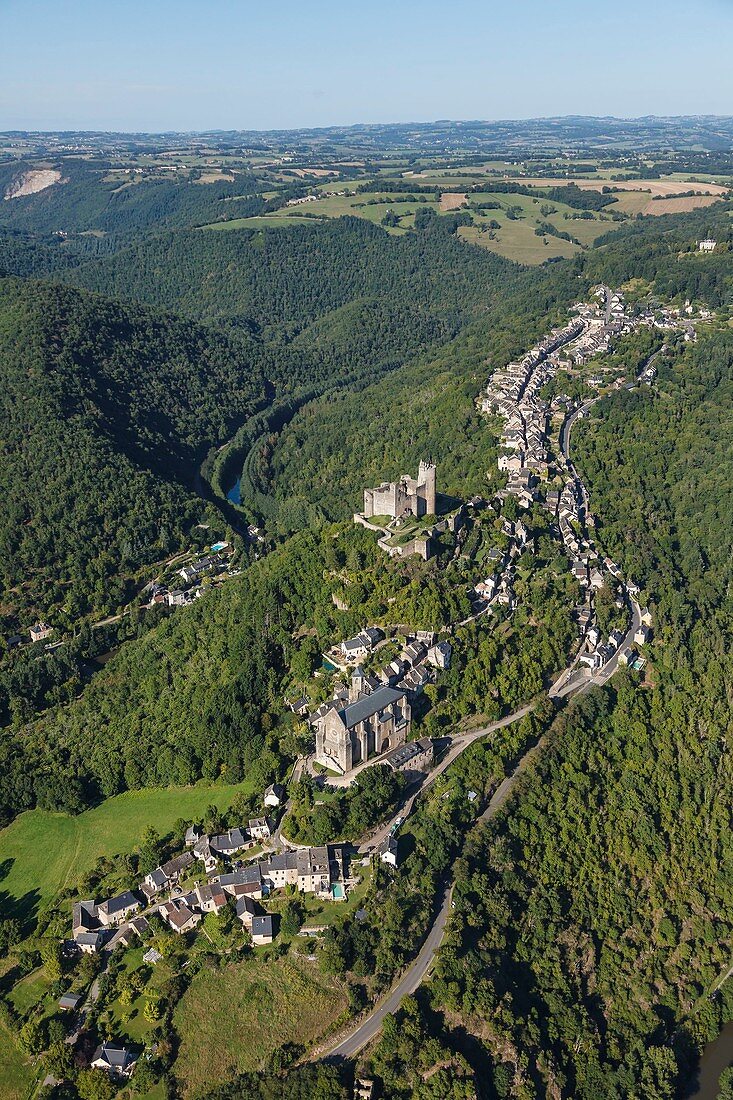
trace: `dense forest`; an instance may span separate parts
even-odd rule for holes
[[[114,304],[99,297],[48,284],[7,279],[0,282],[0,417],[3,451],[0,478],[5,504],[0,522],[0,574],[9,604],[37,615],[58,604],[69,622],[91,608],[114,609],[126,597],[124,578],[180,546],[205,509],[191,489],[202,450],[209,441],[226,438],[231,423],[254,409],[265,393],[256,350],[244,337],[235,340],[188,322]]]
[[[211,445],[223,442],[275,393],[319,392],[359,375],[365,380],[392,370],[416,352],[448,341],[466,320],[481,310],[507,263],[460,247],[449,234],[426,235],[424,248],[403,248],[381,231],[356,220],[348,227],[316,231],[316,242],[297,230],[263,236],[250,234],[175,236],[141,244],[137,250],[87,263],[119,263],[120,273],[135,271],[161,290],[157,303],[183,308],[171,283],[153,276],[149,265],[161,264],[193,292],[191,312],[204,317],[212,312],[196,279],[210,284],[209,265],[214,264],[224,280],[215,291],[216,312],[230,334],[156,314],[136,304],[123,305],[56,286],[8,280],[3,286],[3,409],[6,456],[0,476],[13,505],[6,512],[0,540],[4,586],[15,591],[12,604],[44,615],[57,606],[72,622],[78,611],[115,609],[125,598],[131,572],[186,544],[186,533],[203,512],[192,492],[198,466]],[[24,234],[4,235],[9,268],[27,274],[60,273],[60,246]],[[462,259],[452,303],[443,295],[438,277],[459,255]],[[405,281],[399,293],[383,285],[401,263]],[[43,464],[29,462],[29,455],[42,453]],[[161,241],[169,251],[163,261],[159,253]],[[66,273],[79,275],[86,265]]]
[[[265,333],[282,324],[291,336],[325,314],[359,298],[377,298],[390,303],[430,309],[442,318],[455,321],[486,306],[488,292],[496,286],[498,277],[512,278],[512,265],[477,248],[465,248],[441,219],[435,219],[428,230],[396,238],[359,218],[343,218],[333,221],[279,230],[183,231],[156,235],[142,240],[111,256],[88,260],[66,276],[75,283],[117,298],[136,300],[196,317],[246,326]]]
[[[224,180],[201,182],[201,172],[180,178],[162,172],[145,176],[109,172],[108,166],[73,158],[65,158],[56,166],[60,176],[59,182],[35,194],[14,197],[0,204],[0,225],[10,228],[55,233],[137,233],[166,226],[202,225],[222,217],[244,217],[256,215],[265,208],[265,202],[257,195],[258,183],[250,174],[239,171]],[[32,165],[21,162],[0,165],[0,193],[4,194]]]

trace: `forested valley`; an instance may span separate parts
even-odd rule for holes
[[[369,919],[330,930],[318,955],[326,972],[349,980],[353,1011],[390,985],[425,932],[435,894],[448,872],[456,880],[450,926],[430,983],[391,1019],[364,1062],[396,1100],[561,1100],[677,1100],[703,1044],[733,1013],[731,986],[712,992],[729,967],[733,933],[731,867],[731,575],[733,343],[726,321],[731,289],[729,252],[702,258],[692,249],[712,223],[727,242],[722,216],[702,212],[623,226],[596,251],[530,271],[460,242],[447,221],[396,238],[356,218],[266,232],[193,230],[205,200],[160,187],[160,210],[131,192],[78,215],[78,227],[105,220],[111,240],[65,248],[41,234],[45,198],[17,207],[13,231],[0,233],[0,482],[5,502],[0,525],[3,624],[10,628],[48,614],[70,643],[58,656],[31,647],[4,655],[0,689],[0,825],[33,808],[74,815],[128,790],[246,781],[248,791],[285,778],[308,735],[283,703],[311,684],[326,647],[372,623],[451,631],[455,661],[417,709],[415,732],[437,738],[467,721],[493,720],[543,693],[573,654],[578,588],[539,504],[525,513],[532,549],[517,568],[518,610],[494,631],[470,620],[474,563],[452,560],[457,542],[446,533],[435,560],[387,560],[370,534],[348,522],[365,486],[411,471],[428,454],[439,462],[441,492],[461,498],[496,489],[497,425],[478,414],[474,400],[492,369],[520,354],[596,282],[624,283],[630,298],[694,299],[720,311],[693,346],[669,339],[654,387],[608,395],[576,430],[573,456],[591,491],[599,543],[652,598],[656,643],[643,673],[627,671],[558,712],[545,701],[499,743],[475,745],[416,814],[412,849],[393,881],[380,869]],[[131,612],[104,667],[90,672],[90,620],[133,601],[155,564],[182,547],[207,545],[198,523],[227,535],[241,555],[242,573],[177,614]],[[311,843],[358,830],[396,800],[398,784],[377,776],[369,787],[316,807],[311,785],[293,786],[294,830]],[[286,1073],[281,1061],[267,1082],[244,1076],[211,1096],[343,1096],[350,1070],[305,1066]],[[549,744],[503,813],[486,825],[475,825],[479,809],[524,749],[544,733]],[[262,521],[267,551],[257,560],[242,534],[248,521]],[[484,548],[505,546],[498,517],[475,525]],[[242,469],[242,509],[222,509],[222,489]],[[218,183],[205,201],[258,202],[242,179],[240,198]],[[272,429],[267,416],[291,400],[281,424]],[[202,497],[201,465],[217,473]],[[325,700],[334,682],[324,674],[315,690]],[[237,449],[216,453],[245,424]],[[156,232],[126,236],[140,218]]]

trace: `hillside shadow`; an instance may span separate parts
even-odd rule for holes
[[[0,892],[0,918],[5,919],[16,919],[20,921],[25,936],[32,930],[41,903],[41,895],[39,889],[33,889],[18,897],[13,896],[6,891]]]

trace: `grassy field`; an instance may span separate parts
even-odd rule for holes
[[[13,1037],[1,1020],[0,1023],[0,1097],[4,1100],[25,1100],[29,1093],[31,1084],[35,1075],[32,1068],[19,1052]]]
[[[47,993],[52,983],[46,974],[45,967],[41,967],[29,974],[14,986],[8,997],[14,1008],[20,1015],[24,1015],[28,1010],[39,1002]]]
[[[347,996],[343,983],[320,973],[315,963],[293,956],[277,959],[256,956],[246,961],[225,966],[218,970],[203,970],[193,981],[175,1011],[174,1024],[182,1040],[174,1071],[184,1085],[184,1096],[195,1097],[229,1079],[238,1072],[263,1069],[271,1053],[285,1043],[293,1042],[306,1045],[314,1042],[347,1007]]]
[[[317,224],[315,219],[301,217],[290,214],[277,218],[270,216],[232,219],[227,221],[212,223],[200,228],[211,230],[233,230],[247,228],[280,228],[292,225]]]
[[[130,852],[140,843],[145,828],[152,824],[162,836],[169,831],[178,818],[196,818],[212,803],[225,810],[241,786],[214,786],[201,784],[194,787],[147,790],[131,792],[109,799],[99,806],[74,817],[37,810],[26,812],[0,833],[0,889],[15,901],[15,912],[25,919],[32,917],[38,906],[92,868],[100,856]]]
[[[320,218],[336,218],[344,216],[357,216],[379,225],[389,209],[403,218],[403,227],[390,228],[389,232],[399,234],[411,225],[416,210],[427,205],[437,209],[439,205],[435,202],[403,202],[395,203],[387,191],[384,196],[372,194],[363,194],[344,196],[338,195],[324,198],[308,206],[308,213],[316,215]],[[280,227],[284,225],[313,224],[316,218],[299,216],[293,207],[284,207],[269,214],[258,217],[213,223],[202,228],[215,230],[260,227]],[[379,202],[370,202],[376,198],[384,199]]]
[[[544,245],[543,238],[535,235],[535,224],[524,221],[506,222],[497,233],[496,238],[492,240],[487,233],[481,233],[477,227],[461,227],[458,232],[461,239],[488,249],[511,260],[525,264],[539,264],[552,257],[571,257],[578,251],[578,247],[570,242],[553,237],[547,238],[548,244]]]

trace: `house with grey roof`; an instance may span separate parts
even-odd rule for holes
[[[269,839],[272,833],[269,820],[266,817],[249,820],[248,825],[249,833],[253,840],[257,839],[262,840]]]
[[[195,906],[203,912],[213,912],[217,913],[227,905],[228,901],[227,895],[219,883],[199,885],[195,892]]]
[[[74,938],[74,942],[79,950],[85,954],[93,954],[98,952],[102,947],[105,941],[105,935],[99,931],[92,931],[88,932],[80,932]]]
[[[96,904],[92,899],[74,902],[72,909],[72,937],[75,941],[78,935],[95,930],[99,927],[99,921]]]
[[[384,763],[395,771],[399,771],[406,774],[412,773],[421,774],[429,772],[432,767],[434,758],[434,747],[431,739],[426,737],[415,741],[410,741],[387,754],[384,759]]]
[[[250,837],[247,830],[238,827],[230,830],[225,834],[212,836],[209,840],[210,847],[213,852],[222,856],[230,856],[246,847],[250,845]]]
[[[285,793],[283,786],[278,783],[273,783],[265,790],[263,802],[266,807],[271,808],[275,808],[279,806],[284,799]],[[307,700],[306,702],[306,711],[307,709]]]
[[[193,912],[185,903],[169,901],[160,906],[158,910],[161,916],[177,934],[182,935],[195,929],[202,918],[201,913]]]
[[[124,891],[123,893],[99,904],[97,910],[101,924],[106,927],[119,924],[126,920],[130,914],[136,912],[142,905],[132,892]]]
[[[237,899],[235,910],[237,918],[241,921],[244,927],[251,930],[254,918],[260,914],[259,908],[251,897],[243,896]]]
[[[377,852],[381,862],[397,867],[398,861],[398,843],[396,838],[389,833],[378,847]]]
[[[274,937],[273,930],[273,919],[270,914],[253,916],[250,928],[252,942],[256,945],[264,945],[272,943]]]
[[[105,1041],[95,1051],[90,1064],[92,1068],[104,1071],[112,1078],[125,1079],[130,1077],[140,1056],[127,1048]]]

